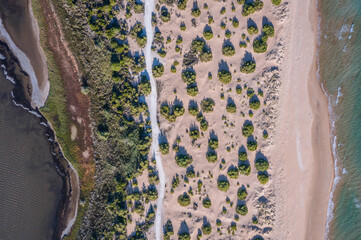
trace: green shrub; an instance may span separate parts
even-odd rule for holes
[[[158,51],[158,55],[163,58],[165,57],[167,53],[164,49],[163,47],[162,49],[161,49]]]
[[[200,135],[199,131],[196,129],[192,129],[194,130],[189,131],[190,138],[194,140],[198,139]]]
[[[195,176],[195,171],[192,169],[188,169],[190,170],[187,170],[186,174],[187,178],[194,178]]]
[[[268,139],[268,132],[266,131],[263,132],[263,137],[264,139]]]
[[[165,155],[169,153],[169,144],[167,143],[161,143],[159,144],[160,152],[164,155]]]
[[[141,81],[139,85],[142,94],[146,95],[150,94],[151,90],[151,85],[149,79],[145,76],[144,75],[141,77]]]
[[[230,39],[232,35],[232,33],[228,30],[226,30],[225,33],[225,37],[228,39]]]
[[[179,181],[179,177],[177,174],[176,177],[173,177],[172,182],[172,187],[173,189],[179,186],[180,180]]]
[[[213,59],[213,55],[211,51],[209,50],[205,51],[203,51],[199,56],[199,57],[202,63],[203,62],[209,62]]]
[[[223,6],[220,12],[220,14],[222,14],[226,13],[226,8],[224,7]]]
[[[280,5],[280,4],[282,0],[272,0],[272,3],[275,5]]]
[[[265,173],[260,173],[260,175],[259,173],[257,177],[258,179],[261,184],[266,184],[268,181],[269,180],[269,176]]]
[[[254,40],[253,44],[253,48],[255,53],[263,53],[267,51],[267,42],[260,40]]]
[[[181,205],[179,206],[183,206],[184,207],[189,205],[191,201],[190,197],[186,192],[184,193],[178,197],[178,203]]]
[[[233,17],[232,24],[234,28],[238,28],[239,27],[239,23],[238,19],[234,18]]]
[[[207,131],[208,127],[208,123],[205,119],[202,119],[201,123],[200,121],[200,129],[203,131]]]
[[[269,164],[267,160],[262,158],[258,158],[260,159],[257,159],[255,163],[255,168],[256,166],[257,171],[267,171],[269,167]]]
[[[213,38],[213,33],[211,29],[205,29],[203,33],[203,37],[207,40],[209,40]]]
[[[240,188],[237,193],[237,198],[240,200],[244,201],[246,198],[248,194],[246,189],[242,188]]]
[[[273,37],[275,33],[274,28],[272,25],[266,24],[264,25],[263,26],[263,30],[262,30],[265,36],[266,35],[268,37]]]
[[[254,127],[252,123],[245,123],[242,128],[242,135],[245,137],[250,137],[252,135],[254,131]]]
[[[182,233],[178,234],[178,240],[190,240],[191,238],[190,239],[190,234],[187,232]]]
[[[236,104],[232,103],[228,103],[226,107],[227,112],[231,113],[235,113],[237,109],[236,106]]]
[[[192,70],[186,70],[182,72],[182,80],[188,84],[191,84],[196,82],[196,72]]]
[[[248,176],[251,172],[251,166],[247,163],[241,163],[238,168],[240,174]]]
[[[179,0],[177,4],[178,9],[183,10],[187,9],[186,8],[187,2],[187,0]]]
[[[237,2],[239,5],[243,5],[245,2],[245,0],[237,0]]]
[[[180,26],[180,30],[183,31],[187,30],[186,29],[186,26],[184,22],[181,22]]]
[[[175,66],[173,64],[171,67],[171,71],[172,73],[176,73],[177,70]]]
[[[242,95],[242,87],[239,85],[237,85],[236,88],[236,93],[240,95],[241,93]]]
[[[250,35],[257,34],[258,33],[258,29],[257,26],[253,25],[249,25],[251,26],[248,26],[247,30]]]
[[[191,50],[196,51],[194,52],[200,53],[202,52],[205,46],[205,43],[203,39],[194,39],[191,44]]]
[[[178,117],[184,115],[185,111],[184,107],[182,105],[176,104],[178,105],[174,105],[172,108],[172,110],[175,116]]]
[[[258,98],[252,98],[249,103],[250,108],[254,110],[256,110],[260,108],[260,102]]]
[[[224,44],[222,48],[222,53],[224,56],[228,56],[229,57],[234,56],[235,52],[235,49],[233,45],[229,44]]]
[[[197,7],[196,7],[192,9],[191,15],[195,17],[199,17],[201,13],[201,10]]]
[[[175,158],[176,162],[179,167],[183,167],[185,168],[193,162],[193,160],[191,156],[187,154],[178,154]]]
[[[199,122],[201,122],[204,118],[203,114],[200,112],[199,112],[196,117],[196,120]]]
[[[141,202],[137,201],[136,200],[134,208],[135,212],[139,214],[139,215],[143,215],[145,210],[145,208]]]
[[[211,206],[211,201],[208,197],[206,198],[202,201],[203,206],[206,208],[210,208]]]
[[[215,152],[208,152],[206,156],[206,157],[208,161],[208,162],[213,163],[215,163],[217,160],[217,153]]]
[[[246,73],[249,74],[254,72],[256,68],[256,63],[253,61],[248,61],[244,63],[243,64],[240,69],[240,70],[242,73]]]
[[[239,204],[241,205],[237,205],[236,210],[237,213],[243,216],[247,215],[248,211],[248,207],[244,204]]]
[[[169,22],[171,18],[171,16],[167,8],[163,7],[162,6],[160,17],[161,18],[163,22]]]
[[[247,43],[245,42],[240,42],[239,47],[242,48],[247,48]]]
[[[232,167],[228,169],[227,174],[230,178],[235,179],[237,179],[239,177],[239,173],[237,168]]]
[[[215,104],[214,100],[210,98],[207,98],[201,101],[201,107],[202,111],[207,113],[209,112],[213,112]]]
[[[250,16],[248,15],[255,13],[253,12],[260,11],[263,7],[263,2],[259,0],[255,0],[252,4],[252,2],[248,3],[245,3],[243,7],[242,15],[245,16]]]
[[[198,116],[197,115],[199,111],[199,110],[198,106],[194,105],[196,106],[189,106],[189,107],[188,111],[190,115],[194,116]]]
[[[207,235],[211,234],[212,230],[212,228],[210,224],[206,223],[202,226],[202,231],[204,235]]]
[[[218,148],[219,144],[218,139],[216,138],[210,138],[208,142],[209,147],[214,150]]]
[[[247,161],[248,157],[247,152],[239,152],[238,157],[240,161]]]
[[[152,73],[155,78],[157,78],[161,77],[164,73],[164,67],[160,62],[158,65],[154,65],[152,69]]]
[[[253,151],[255,151],[257,149],[258,145],[258,143],[254,140],[248,140],[247,142],[247,146],[248,150]]]
[[[229,190],[230,185],[228,180],[218,180],[217,183],[218,189],[222,191],[227,192],[228,188]]]
[[[231,82],[232,78],[232,76],[230,72],[226,70],[222,70],[218,72],[218,77],[220,82],[224,84],[227,84]]]
[[[198,88],[196,84],[191,84],[187,86],[187,94],[190,96],[195,97],[198,93],[199,92]]]
[[[249,98],[253,97],[253,96],[255,93],[254,89],[252,88],[248,88],[247,91],[247,97]]]

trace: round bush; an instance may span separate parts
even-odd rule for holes
[[[273,37],[275,33],[274,28],[272,25],[266,24],[264,25],[262,30],[267,37]]]
[[[240,200],[244,201],[246,198],[248,194],[246,189],[242,188],[240,188],[237,193],[237,198]]]
[[[229,180],[219,180],[217,183],[218,189],[222,191],[227,192],[228,188],[229,190],[230,185],[228,181]]]
[[[267,43],[265,41],[259,40],[254,40],[253,44],[253,48],[255,53],[263,53],[267,51]]]
[[[260,103],[259,99],[255,98],[254,98],[250,100],[249,105],[251,109],[256,110],[260,108]]]
[[[213,59],[213,55],[211,51],[207,50],[208,51],[203,51],[199,56],[199,57],[202,63],[203,62],[208,62],[212,60]]]
[[[218,72],[218,77],[221,83],[226,84],[230,83],[232,79],[232,76],[230,72],[226,70],[222,70]]]
[[[195,97],[198,93],[199,92],[198,88],[196,84],[189,84],[187,87],[187,94],[190,96]]]
[[[208,161],[208,162],[213,163],[215,163],[217,160],[217,153],[215,152],[208,152],[206,156],[206,157]]]
[[[208,123],[205,119],[202,119],[201,123],[200,121],[200,129],[203,131],[207,131],[208,127]]]
[[[189,169],[186,173],[187,178],[194,178],[195,176],[195,171],[193,169]]]
[[[218,139],[214,138],[210,138],[212,139],[209,139],[208,144],[210,148],[214,150],[218,148],[219,144],[219,143]]]
[[[272,3],[275,5],[280,5],[280,4],[282,0],[272,0]]]
[[[239,176],[238,168],[229,168],[228,172],[227,173],[228,176],[232,179],[237,179]]]
[[[247,152],[240,152],[238,156],[240,161],[246,161],[248,159]]]
[[[198,130],[196,129],[192,130],[189,132],[189,134],[191,139],[195,140],[199,138],[200,134]]]
[[[164,155],[168,154],[169,152],[169,144],[167,143],[160,143],[159,146],[160,152]]]
[[[190,155],[186,155],[180,154],[175,157],[176,162],[179,167],[183,167],[185,168],[192,163],[193,160],[191,156]]]
[[[242,94],[242,87],[239,85],[237,85],[236,88],[236,92],[238,95]]]
[[[205,31],[204,29],[203,36],[206,40],[209,40],[213,38],[213,33],[211,29],[206,29]]]
[[[247,30],[250,35],[257,34],[258,33],[258,29],[257,26],[253,25],[249,25],[251,26],[248,26]]]
[[[193,116],[197,116],[197,115],[199,111],[199,110],[198,106],[190,106],[188,110],[189,114]]]
[[[199,17],[201,13],[200,9],[198,8],[193,8],[191,14],[191,15],[195,17]]]
[[[211,234],[212,228],[210,224],[204,224],[202,227],[202,231],[204,235],[208,235]]]
[[[222,53],[225,57],[226,56],[230,57],[235,55],[235,50],[234,46],[233,46],[229,44],[228,45],[224,45],[222,49]]]
[[[211,201],[208,197],[202,201],[203,206],[206,208],[210,208],[211,206]]]
[[[178,234],[178,240],[190,240],[191,238],[190,239],[190,234],[187,232],[182,233]]]
[[[153,76],[156,78],[161,77],[164,73],[164,66],[162,64],[158,64],[158,65],[153,66],[152,71]]]
[[[249,74],[254,72],[256,68],[256,63],[253,61],[248,61],[244,63],[243,64],[240,69],[241,72],[244,73]]]
[[[181,204],[179,205],[184,207],[189,205],[191,201],[191,200],[190,196],[186,193],[183,194],[178,197],[178,203]]]
[[[257,150],[258,145],[256,141],[254,140],[250,140],[248,141],[247,142],[247,146],[248,150],[253,151]]]
[[[236,106],[236,104],[232,103],[228,103],[230,104],[227,104],[226,108],[227,112],[231,113],[235,113],[237,109]]]
[[[248,207],[247,206],[243,204],[244,205],[238,205],[236,208],[236,212],[241,215],[243,216],[247,215],[248,211]]]
[[[242,135],[245,137],[249,137],[253,134],[254,130],[254,127],[252,123],[245,123],[242,128]],[[247,154],[246,155],[247,157]]]
[[[182,80],[188,84],[191,84],[196,82],[196,72],[192,70],[186,70],[182,72]]]
[[[269,178],[269,176],[265,173],[260,173],[257,177],[260,183],[262,184],[266,184],[268,182]]]
[[[234,28],[238,28],[239,27],[239,23],[238,19],[234,18],[233,17],[232,24]]]
[[[258,158],[260,159],[257,159],[255,163],[255,168],[256,166],[257,171],[267,171],[269,167],[269,165],[268,161],[262,158]]]
[[[202,111],[208,113],[206,112],[211,112],[215,109],[212,108],[216,105],[215,104],[214,100],[210,98],[205,98],[207,99],[202,100],[201,105]]]
[[[240,174],[248,176],[251,172],[251,166],[249,164],[245,163],[241,163],[238,168],[239,170],[239,172]]]
[[[255,94],[255,92],[253,88],[248,88],[247,91],[247,97],[250,98]]]

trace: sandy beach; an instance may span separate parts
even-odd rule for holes
[[[259,29],[266,22],[271,22],[274,26],[276,35],[268,40],[268,51],[264,54],[251,54],[257,64],[257,69],[254,75],[238,75],[239,60],[250,51],[249,46],[244,50],[237,46],[242,33],[248,33],[243,23],[247,18],[239,18],[241,29],[233,30],[226,18],[219,16],[220,9],[225,5],[227,10],[231,8],[231,3],[209,5],[206,12],[214,18],[215,24],[210,25],[214,34],[214,38],[206,42],[213,54],[213,60],[209,63],[199,63],[193,66],[197,75],[198,95],[193,98],[187,95],[184,82],[180,81],[183,67],[179,66],[175,74],[169,71],[175,59],[182,63],[183,56],[173,50],[177,36],[182,36],[181,53],[187,53],[194,38],[203,31],[207,22],[207,14],[203,13],[203,1],[198,2],[202,12],[195,28],[188,13],[175,9],[174,13],[180,17],[168,23],[162,23],[157,26],[164,37],[171,36],[173,41],[165,47],[167,56],[158,60],[165,65],[165,75],[160,78],[159,107],[167,102],[170,107],[175,103],[183,103],[186,113],[173,123],[160,116],[160,127],[171,148],[179,137],[181,147],[193,157],[192,167],[199,177],[185,181],[186,170],[178,167],[174,159],[176,155],[174,151],[162,157],[167,181],[164,208],[164,222],[171,218],[175,233],[188,228],[192,238],[197,237],[197,231],[205,223],[209,222],[213,228],[210,238],[220,237],[217,232],[216,219],[221,220],[223,225],[219,229],[225,236],[221,238],[227,239],[227,229],[234,220],[237,190],[242,186],[247,188],[248,194],[246,201],[248,214],[239,218],[237,225],[245,227],[234,232],[237,236],[247,240],[259,235],[266,239],[322,239],[325,231],[327,208],[333,176],[333,162],[331,153],[327,99],[320,86],[316,76],[317,14],[315,1],[309,0],[305,2],[283,2],[279,7],[265,1],[263,10],[250,16]],[[226,194],[217,189],[217,180],[219,176],[227,176],[227,170],[237,165],[237,150],[244,148],[246,143],[240,130],[245,120],[251,121],[256,126],[254,135],[260,147],[256,152],[248,152],[248,159],[253,169],[250,176],[241,176],[235,180],[229,179],[230,187]],[[200,106],[201,100],[210,96],[215,102],[215,112],[203,114],[210,127],[194,143],[189,136],[189,131],[197,125],[196,119],[187,112],[190,102],[195,101]],[[253,117],[247,116],[247,98],[243,95],[237,95],[234,89],[238,84],[265,91],[263,100],[268,104],[255,111]],[[266,157],[270,164],[269,172],[270,180],[266,185],[260,185],[253,163],[258,157]],[[221,143],[217,151],[219,161],[214,165],[207,163],[205,156],[208,141],[211,135],[216,135]],[[225,86],[217,80],[217,72],[223,59],[233,75],[232,83]],[[191,203],[187,208],[179,206],[177,199],[179,195],[190,190],[196,191]],[[222,57],[222,45],[225,41],[231,41],[236,50],[235,55],[230,57]],[[230,114],[225,111],[227,103],[231,100],[237,104],[237,112],[246,113],[245,117],[240,114]],[[219,26],[220,20],[225,22],[233,34],[230,40],[224,40],[223,31]],[[202,205],[202,200],[209,197],[213,205],[207,210]],[[172,180],[178,174],[181,184],[172,191]],[[182,21],[190,30],[183,33],[178,26]],[[203,182],[204,193],[196,190],[199,179]],[[262,139],[262,133],[265,129],[270,134],[269,140]],[[251,224],[254,217],[258,217],[258,224]],[[222,207],[227,208],[227,213],[222,213]],[[208,77],[209,72],[213,77],[211,81]]]
[[[289,53],[285,59],[284,71],[282,76],[284,80],[280,98],[280,116],[277,129],[278,135],[273,155],[279,157],[280,167],[278,175],[277,193],[279,218],[276,227],[280,229],[279,239],[323,239],[325,232],[327,209],[333,178],[333,161],[330,142],[330,132],[327,99],[316,76],[317,14],[315,1],[310,0],[294,4],[291,8],[291,18],[285,29],[288,33]]]

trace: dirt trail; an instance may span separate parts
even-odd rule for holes
[[[157,120],[157,92],[155,80],[152,74],[153,57],[151,50],[154,34],[153,28],[151,22],[152,16],[152,12],[154,8],[154,0],[145,0],[145,9],[144,22],[146,31],[147,39],[145,50],[146,69],[149,76],[150,81],[152,90],[150,94],[146,99],[149,107],[151,123],[152,131],[152,149],[153,157],[155,158],[160,181],[158,192],[157,211],[156,209],[155,229],[156,239],[160,240],[162,236],[162,220],[163,206],[165,187],[165,177],[160,153],[159,148],[158,138],[160,134],[160,131]]]

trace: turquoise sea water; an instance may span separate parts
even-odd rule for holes
[[[361,239],[361,0],[319,0],[318,4],[320,13],[319,52],[319,74],[324,87],[329,94],[332,131],[333,149],[336,155],[336,177],[334,185],[332,201],[329,205],[329,209],[328,216],[330,220],[328,224],[329,229],[328,234],[328,239],[345,239],[350,240],[357,239]]]

